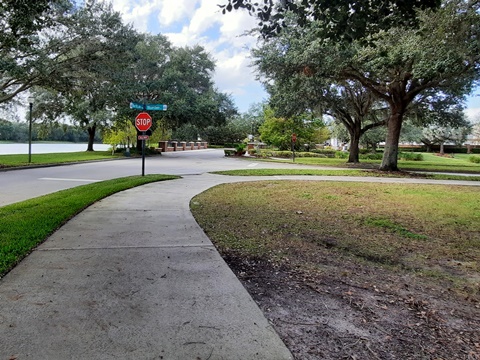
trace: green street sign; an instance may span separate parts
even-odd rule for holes
[[[144,104],[137,103],[133,102],[130,102],[130,108],[133,109],[144,110]]]
[[[166,111],[167,109],[167,105],[161,104],[145,104],[134,102],[130,102],[130,107],[131,109],[142,110],[147,111],[145,110],[156,111]]]
[[[161,104],[147,104],[146,106],[146,110],[161,111],[166,111],[167,109],[167,105]]]

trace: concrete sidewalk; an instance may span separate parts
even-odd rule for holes
[[[188,176],[183,179],[151,184],[125,191],[103,200],[85,210],[60,229],[0,281],[0,360],[7,359],[180,359],[185,360],[244,359],[291,359],[290,353],[241,284],[228,267],[190,214],[188,201],[196,194],[216,184],[238,179],[206,175]]]
[[[479,186],[479,182],[425,180],[401,178],[362,178],[329,176],[233,177],[204,174],[186,176],[182,179],[151,184],[125,191],[107,198],[88,208],[60,229],[0,281],[0,360],[47,359],[177,359],[181,360],[256,359],[276,360],[291,359],[291,355],[249,295],[231,271],[193,218],[189,210],[189,201],[195,195],[217,184],[229,182],[267,180],[350,181],[393,183],[411,183]]]

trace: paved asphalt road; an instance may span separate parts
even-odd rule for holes
[[[0,207],[9,204],[65,189],[93,182],[134,175],[141,175],[142,171],[141,159],[135,158],[126,158],[121,160],[84,163],[69,165],[4,171],[0,172]],[[147,157],[145,164],[145,174],[166,174],[179,175],[200,174],[212,171],[250,168],[255,167],[268,168],[291,167],[297,165],[291,164],[261,163],[230,157],[225,157],[222,149],[208,149],[196,151],[172,153],[168,153],[155,157]]]
[[[65,189],[93,182],[134,175],[140,175],[142,171],[141,159],[135,158],[126,158],[119,160],[76,164],[59,166],[0,171],[0,206],[17,202]],[[145,174],[157,174],[190,175],[202,174],[213,171],[252,168],[311,168],[320,169],[324,168],[342,170],[338,168],[333,168],[301,165],[290,163],[277,163],[261,162],[231,157],[225,157],[222,149],[209,149],[205,150],[171,153],[166,153],[161,156],[146,158]],[[321,180],[342,181],[361,181],[407,183],[438,183],[458,185],[480,186],[480,182],[464,181],[442,181],[414,179],[378,178],[361,178],[329,177]]]

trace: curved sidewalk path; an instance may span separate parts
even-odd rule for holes
[[[438,181],[386,178],[363,178],[303,176],[275,177],[233,177],[205,174],[185,176],[181,179],[149,184],[113,195],[89,207],[61,228],[0,281],[0,359],[63,359],[176,359],[180,360],[257,359],[274,360],[291,359],[290,353],[247,292],[223,260],[190,213],[189,202],[193,196],[215,185],[230,182],[281,179],[388,182],[393,183],[434,183],[472,185],[478,182]]]

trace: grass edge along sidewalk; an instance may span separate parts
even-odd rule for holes
[[[387,172],[375,170],[334,170],[312,169],[242,169],[240,170],[232,170],[211,172],[212,174],[234,176],[271,176],[294,175],[321,176],[340,176],[363,177],[385,177],[396,178],[400,177],[409,178],[416,178],[436,180],[480,181],[480,176],[457,175],[428,173],[398,172]]]
[[[60,191],[21,202],[0,207],[0,264],[0,279],[37,246],[45,240],[56,230],[74,216],[90,205],[106,197],[118,192],[153,182],[178,179],[178,176],[168,175],[133,176],[98,182]]]

